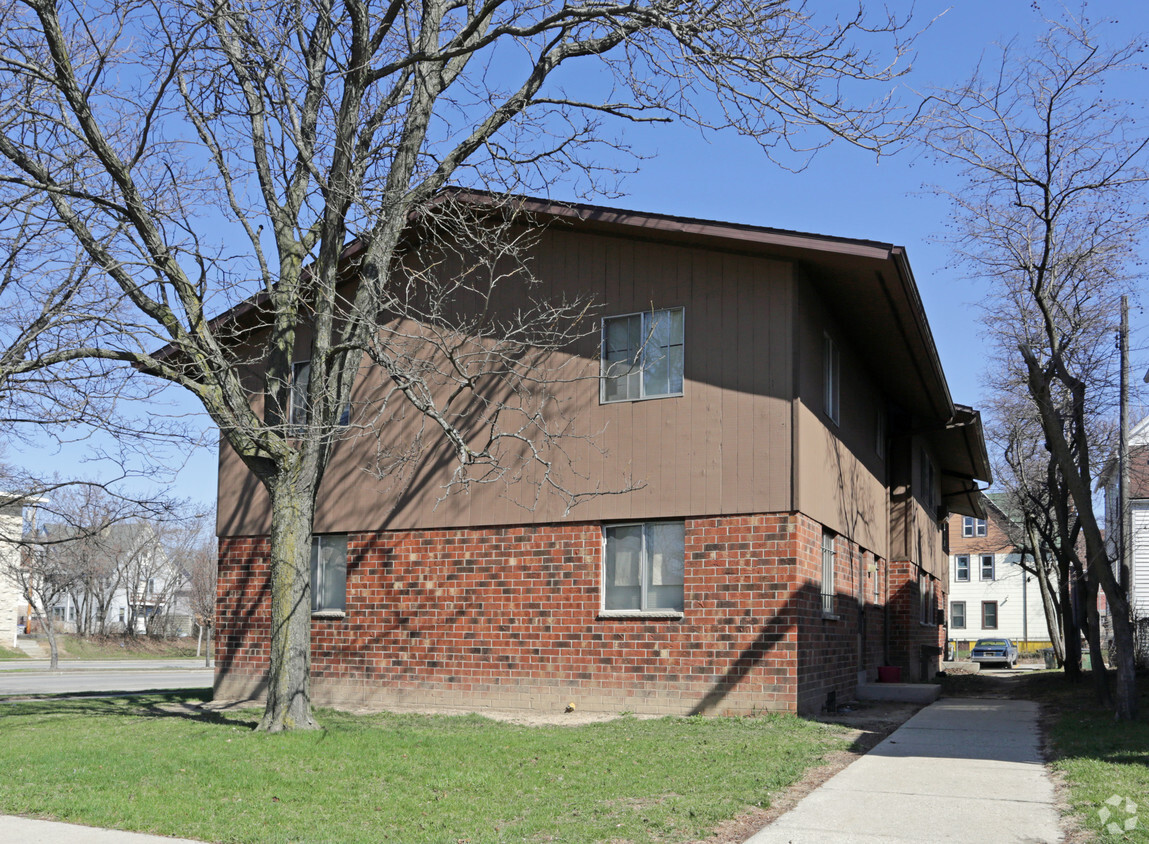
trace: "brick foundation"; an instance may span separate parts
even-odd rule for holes
[[[865,616],[866,554],[838,539],[836,617],[823,618],[820,593],[822,527],[799,513],[686,520],[685,614],[674,619],[601,617],[602,532],[598,523],[479,529],[349,534],[346,617],[312,620],[313,699],[320,704],[363,705],[380,708],[423,705],[552,710],[574,703],[581,710],[656,713],[745,713],[764,710],[811,711],[822,707],[829,690],[848,700],[859,675],[862,624],[868,633],[885,613],[874,605]],[[216,697],[232,699],[258,697],[266,668],[269,630],[268,539],[235,537],[220,540]]]

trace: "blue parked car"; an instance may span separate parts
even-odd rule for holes
[[[979,663],[1006,663],[1009,668],[1013,668],[1018,660],[1019,651],[1011,640],[1000,638],[978,640],[971,651],[970,657],[971,661]]]

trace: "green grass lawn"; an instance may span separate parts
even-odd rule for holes
[[[58,637],[59,655],[61,659],[135,659],[158,658],[191,658],[196,656],[196,640],[195,636],[172,639],[158,639],[145,636],[132,636],[82,637],[61,633]],[[28,658],[24,652],[0,646],[0,660]],[[45,659],[48,653],[46,640],[42,640]]]
[[[1057,671],[1045,674],[1044,694],[1040,697],[1054,713],[1050,736],[1054,758],[1051,765],[1063,773],[1069,786],[1071,807],[1084,825],[1098,833],[1100,841],[1149,842],[1149,676],[1139,677],[1139,718],[1131,723],[1115,722],[1111,711],[1097,707],[1092,688],[1088,682],[1071,687]],[[1106,827],[1111,823],[1122,824],[1131,817],[1126,800],[1136,804],[1136,827],[1114,836]],[[1103,821],[1102,810],[1108,808],[1109,817]],[[1105,802],[1118,797],[1111,805]]]
[[[477,716],[352,715],[321,711],[324,731],[270,736],[252,732],[258,711],[206,716],[170,710],[177,697],[150,697],[1,703],[0,758],[7,760],[0,784],[0,811],[222,842],[675,842],[704,837],[715,825],[753,805],[768,805],[770,794],[792,782],[829,751],[847,745],[841,729],[792,717],[624,719],[582,726],[525,727],[499,723]]]

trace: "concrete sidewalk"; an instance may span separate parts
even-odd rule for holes
[[[1058,842],[1062,839],[1052,785],[1041,756],[1037,726],[1038,706],[1028,701],[973,699],[943,699],[920,711],[878,746],[805,797],[789,812],[750,838],[745,844],[866,844],[882,842],[1002,842]]]
[[[203,844],[192,840],[98,828],[73,824],[0,815],[0,841],[24,844]]]

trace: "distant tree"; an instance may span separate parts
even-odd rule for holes
[[[936,94],[939,103],[926,120],[925,142],[942,158],[962,167],[963,183],[951,196],[957,211],[956,245],[967,268],[995,284],[991,308],[994,329],[1015,352],[1007,372],[995,372],[995,378],[1023,385],[1041,424],[1042,436],[1081,530],[1088,578],[1096,578],[1108,601],[1116,649],[1116,712],[1121,719],[1133,718],[1137,709],[1129,596],[1117,579],[1093,509],[1092,485],[1097,469],[1092,422],[1105,402],[1111,402],[1112,356],[1101,352],[1112,348],[1119,295],[1130,289],[1135,246],[1146,224],[1146,154],[1149,141],[1136,106],[1112,99],[1104,83],[1137,63],[1145,44],[1138,41],[1115,47],[1101,45],[1096,30],[1072,19],[1052,23],[1031,51],[1021,54],[1011,46],[1001,48],[999,62],[977,71],[966,85]],[[1059,512],[1057,529],[1070,532],[1068,512]],[[1100,653],[1094,655],[1093,669],[1103,671]]]
[[[197,643],[197,657],[202,649],[206,667],[210,667],[212,640],[215,624],[215,612],[218,566],[216,548],[214,542],[204,541],[194,548],[191,558],[190,579],[190,605],[199,630],[199,637]]]
[[[564,431],[548,417],[546,373],[527,369],[584,332],[587,302],[547,302],[518,258],[473,229],[464,242],[488,254],[450,279],[428,272],[415,283],[404,273],[451,252],[466,216],[434,200],[452,179],[504,193],[543,189],[560,180],[585,193],[614,186],[621,143],[606,134],[603,123],[681,120],[708,129],[733,129],[758,140],[767,152],[821,145],[836,137],[876,150],[901,133],[886,87],[903,69],[902,24],[887,17],[827,19],[779,0],[650,0],[638,4],[501,0],[480,4],[349,0],[126,3],[115,0],[82,6],[23,0],[0,11],[0,161],[0,214],[22,259],[12,270],[35,300],[38,284],[89,295],[98,318],[28,347],[9,366],[11,391],[58,367],[118,362],[191,391],[270,497],[271,635],[264,730],[315,727],[310,706],[310,537],[316,493],[336,441],[386,422],[392,412],[354,408],[351,427],[340,426],[365,355],[384,370],[397,404],[422,417],[456,457],[460,483],[504,477],[503,460],[529,463],[540,486],[564,495],[551,449]],[[519,314],[502,320],[484,308],[498,285],[516,288]],[[431,253],[422,261],[411,259],[412,227],[431,236]],[[254,294],[241,316],[212,322],[210,316]],[[878,101],[857,103],[849,97],[873,82],[882,86]],[[429,331],[412,330],[429,315],[446,320]],[[473,409],[464,430],[457,415],[461,403]],[[411,454],[402,443],[384,458]]]

